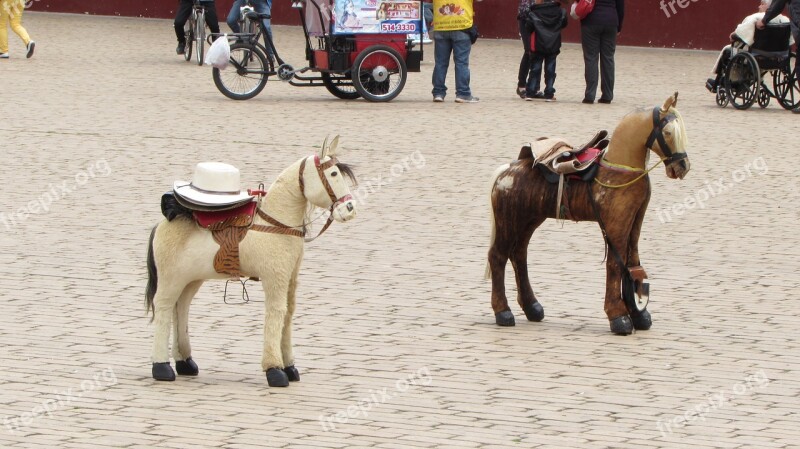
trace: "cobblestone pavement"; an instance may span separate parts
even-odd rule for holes
[[[472,85],[480,104],[431,103],[432,52],[395,101],[385,104],[338,100],[323,89],[301,89],[271,80],[262,94],[246,103],[227,100],[213,85],[210,71],[176,58],[170,21],[30,13],[24,19],[38,46],[30,61],[12,34],[12,59],[1,62],[0,143],[3,188],[0,230],[0,348],[0,448],[196,447],[255,448],[409,448],[800,447],[800,339],[798,335],[798,185],[793,163],[798,119],[773,104],[765,110],[719,109],[703,85],[715,53],[619,48],[617,97],[612,105],[583,105],[581,49],[568,44],[559,60],[558,103],[525,103],[513,94],[521,46],[515,41],[480,40],[473,50]],[[148,231],[160,218],[159,197],[176,180],[190,177],[195,162],[220,159],[240,167],[246,185],[272,181],[281,169],[318,147],[327,133],[341,133],[342,160],[355,165],[361,181],[359,218],[336,226],[307,247],[295,324],[295,350],[303,381],[285,389],[268,388],[260,366],[262,310],[260,286],[249,288],[252,303],[228,305],[222,301],[223,282],[208,282],[194,300],[190,327],[201,376],[160,384],[150,378],[151,327],[144,313],[145,255]],[[543,135],[563,135],[579,143],[602,127],[611,128],[632,108],[658,104],[677,89],[689,130],[692,171],[683,182],[667,179],[662,168],[652,173],[653,193],[640,250],[652,281],[654,328],[628,337],[611,336],[603,310],[603,245],[596,225],[548,222],[537,233],[530,249],[532,278],[547,315],[542,323],[529,323],[515,304],[516,328],[497,328],[489,304],[490,284],[482,278],[488,242],[487,180],[496,167],[515,158],[522,143]],[[302,33],[297,28],[275,27],[278,47],[291,64],[303,63]],[[685,199],[707,197],[702,207]],[[678,203],[690,204],[679,214],[672,207]]]

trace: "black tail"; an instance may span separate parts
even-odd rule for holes
[[[157,290],[158,282],[158,278],[157,269],[154,258],[153,243],[157,226],[152,229],[148,246],[147,258],[148,280],[145,293],[145,302],[146,312],[153,312],[153,317],[151,317],[151,322],[154,317],[154,309],[153,300]]]

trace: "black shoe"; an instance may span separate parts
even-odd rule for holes
[[[176,53],[179,55],[181,55],[185,54],[185,43],[179,43],[176,49]]]
[[[602,98],[598,100],[598,103],[605,104],[609,104],[613,101],[609,99],[604,99]]]
[[[793,109],[792,108],[792,112],[796,114],[800,114],[800,106],[797,107]]]
[[[541,92],[537,92],[532,95],[533,96],[526,95],[525,98],[526,101],[543,100],[545,99],[545,95]]]
[[[516,93],[520,98],[525,99],[526,99],[526,88],[524,87],[517,87]]]
[[[594,104],[594,100],[592,99],[584,98],[582,101],[583,104]]]
[[[712,78],[709,78],[706,83],[706,88],[712,93],[716,93],[717,89],[717,83],[716,79]]]

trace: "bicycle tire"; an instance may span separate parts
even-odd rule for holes
[[[254,45],[242,42],[231,44],[230,64],[227,69],[221,70],[215,67],[212,72],[215,85],[222,94],[229,98],[236,100],[246,100],[254,97],[260,93],[266,85],[268,78],[268,64],[267,59],[261,51]]]
[[[190,17],[184,28],[185,48],[184,53],[184,57],[187,62],[191,60],[193,43],[194,43],[194,24]]]
[[[195,35],[196,45],[196,60],[199,66],[202,66],[204,58],[204,45],[206,36],[205,29],[205,11],[198,13],[196,21],[196,31]]]

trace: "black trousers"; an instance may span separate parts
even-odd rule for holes
[[[179,44],[185,44],[184,26],[191,15],[193,4],[193,0],[179,0],[179,3],[174,22],[174,28]],[[206,8],[205,17],[205,21],[212,33],[219,33],[220,31],[216,9],[214,1],[202,2],[202,3]]]
[[[601,26],[583,25],[581,29],[581,38],[585,67],[585,75],[586,87],[584,99],[595,100],[598,83],[598,77],[601,76],[601,99],[611,101],[614,95],[615,73],[614,57],[616,48],[617,28],[613,26]],[[598,59],[600,68],[600,73],[598,73]]]
[[[519,26],[519,30],[524,48],[524,53],[520,62],[518,78],[518,87],[524,88],[527,84],[530,71],[533,60],[531,48],[530,46],[531,36],[534,32],[533,28],[529,26],[525,20],[520,19],[518,20]]]

